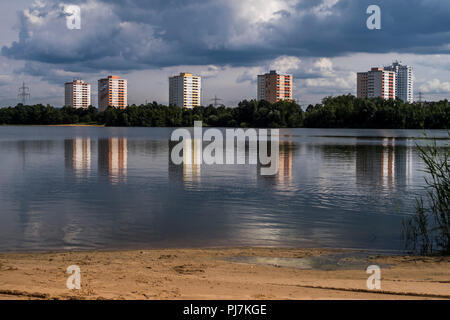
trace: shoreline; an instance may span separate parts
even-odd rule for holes
[[[59,125],[38,125],[36,126],[54,127],[105,127],[105,124],[63,124]]]
[[[106,127],[106,125],[104,124],[57,124],[44,125],[38,124],[19,124],[9,125],[2,124],[4,125],[0,125],[0,127]]]
[[[124,252],[147,251],[168,251],[172,250],[189,251],[202,250],[213,251],[236,250],[260,250],[298,250],[336,252],[364,252],[372,255],[393,256],[413,256],[404,249],[377,249],[363,248],[341,247],[314,247],[292,246],[270,246],[248,245],[197,246],[184,246],[184,247],[173,245],[175,246],[134,246],[85,248],[66,249],[50,248],[39,250],[41,249],[17,249],[5,251],[0,251],[0,256],[5,255],[18,255],[22,254],[31,255],[56,254],[73,253],[117,253]]]
[[[383,130],[390,131],[411,131],[424,132],[428,131],[432,132],[435,131],[439,131],[448,132],[448,129],[434,129],[412,128],[404,129],[406,128],[365,128],[343,127],[274,127],[275,128],[269,127],[231,127],[211,126],[203,125],[203,128],[236,129],[268,129],[291,130],[301,129],[312,130],[355,130],[378,131]],[[175,129],[180,128],[191,128],[186,126],[177,126],[179,127],[168,126],[106,126],[106,124],[0,124],[0,127],[93,127],[116,128],[171,128]],[[421,139],[436,139],[434,138],[428,138],[420,136]],[[448,140],[448,138],[435,138],[438,139],[443,139]],[[329,136],[332,137],[340,137],[338,136]],[[413,137],[404,137],[407,138],[415,138]],[[371,137],[378,137],[376,136],[368,136]]]
[[[0,253],[0,299],[68,299],[93,300],[97,299],[214,300],[229,300],[342,299],[450,299],[450,257],[420,257],[401,255],[386,255],[362,250],[330,249],[256,248],[210,248],[206,249],[172,249],[126,250],[29,253]],[[382,271],[382,291],[368,291],[366,267],[370,265],[379,265]],[[67,278],[66,269],[71,265],[79,265],[81,272],[81,290],[67,290],[66,285]]]
[[[57,125],[57,124],[46,125],[34,124],[16,124],[12,125],[8,124],[2,124],[0,127],[92,127],[107,128],[105,124],[61,124]]]

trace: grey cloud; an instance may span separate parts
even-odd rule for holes
[[[10,80],[10,77],[6,75],[0,75],[0,86],[3,86],[9,84]]]
[[[450,28],[447,21],[450,13],[450,2],[433,0],[378,0],[382,10],[382,31],[370,31],[365,27],[366,15],[365,10],[372,0],[342,0],[322,11],[318,9],[324,1],[303,0],[289,10],[274,11],[274,18],[254,24],[249,17],[237,17],[233,7],[234,2],[219,0],[199,0],[145,1],[141,0],[111,1],[74,1],[86,7],[82,13],[83,29],[79,31],[66,30],[64,15],[58,10],[60,2],[51,0],[42,8],[34,8],[36,16],[45,20],[43,25],[34,24],[29,17],[21,13],[21,30],[19,39],[11,45],[2,47],[2,54],[9,58],[64,65],[67,69],[78,70],[84,68],[117,70],[154,68],[178,65],[218,65],[253,66],[282,55],[311,56],[336,56],[354,52],[382,52],[449,53]],[[233,40],[238,36],[248,34],[250,38],[253,31],[258,38],[248,43],[237,43]],[[326,13],[319,17],[318,12]]]
[[[32,16],[19,12],[20,30],[18,39],[10,45],[2,47],[1,52],[6,58],[26,61],[25,66],[14,71],[18,74],[26,74],[42,78],[52,84],[61,84],[79,73],[85,77],[98,76],[112,72],[125,73],[133,71],[184,65],[191,65],[223,67],[253,67],[260,66],[268,69],[271,61],[281,56],[301,57],[302,61],[319,57],[337,57],[359,52],[382,53],[392,52],[429,54],[450,53],[450,26],[447,21],[450,14],[450,1],[426,0],[340,0],[336,2],[321,0],[301,0],[296,5],[275,9],[270,18],[255,21],[258,11],[253,12],[245,6],[250,0],[235,1],[231,0],[119,0],[74,0],[66,1],[46,0],[43,7],[31,6]],[[340,91],[332,84],[326,87],[330,80],[321,71],[302,65],[291,71],[301,88],[310,88],[311,92]],[[66,28],[64,15],[60,7],[61,3],[82,5],[82,30],[70,30]],[[369,31],[366,27],[366,7],[375,3],[382,7],[382,31]],[[251,68],[237,77],[237,82],[247,82],[255,86],[255,74]],[[348,70],[340,70],[337,66],[330,78],[343,77]],[[261,12],[270,7],[267,0]],[[305,83],[309,79],[318,81],[309,81],[316,86]],[[206,74],[211,74],[211,70],[206,70]]]

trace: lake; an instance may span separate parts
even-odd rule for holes
[[[412,130],[282,129],[280,135],[279,173],[275,176],[260,176],[256,165],[174,165],[169,158],[171,128],[127,128],[0,126],[0,252],[68,250],[221,247],[242,246],[355,248],[388,252],[401,251],[404,247],[401,237],[402,219],[414,213],[415,197],[424,194],[424,166],[417,154],[416,143],[425,143],[414,138],[422,136],[422,131]],[[430,137],[448,138],[447,131],[427,131]],[[439,144],[449,143],[440,139]]]

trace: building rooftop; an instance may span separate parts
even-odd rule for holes
[[[87,85],[90,84],[80,79],[74,79],[74,80],[70,82],[66,82],[65,84],[85,84]]]

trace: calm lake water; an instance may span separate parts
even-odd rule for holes
[[[424,167],[417,154],[415,137],[421,137],[423,132],[408,130],[334,130],[292,129],[280,130],[280,171],[276,177],[260,176],[256,165],[206,165],[176,166],[169,160],[171,128],[82,128],[60,127],[0,127],[0,251],[36,251],[84,249],[137,249],[163,247],[277,246],[298,247],[333,247],[356,248],[390,251],[402,250],[401,229],[402,219],[414,212],[415,198],[424,192]],[[429,136],[447,138],[447,131],[428,131]]]

